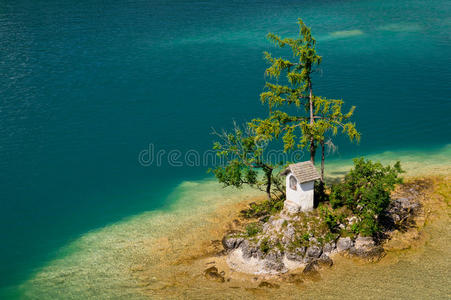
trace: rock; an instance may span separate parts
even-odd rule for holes
[[[265,223],[264,223],[262,227],[262,232],[264,233],[268,233],[271,227],[271,223],[269,221]]]
[[[345,237],[347,238],[339,238],[337,242],[337,249],[339,252],[344,251],[350,249],[353,245],[353,243],[350,237]]]
[[[375,247],[367,248],[359,248],[353,247],[349,250],[349,254],[355,256],[366,259],[372,261],[377,261],[381,259],[381,258],[385,256],[385,252],[382,246],[373,246]]]
[[[226,235],[227,236],[224,236],[222,240],[222,244],[225,250],[230,250],[238,248],[242,242],[243,242],[244,238],[236,237],[230,237]]]
[[[302,262],[305,254],[306,248],[304,247],[300,247],[302,248],[297,248],[292,252],[287,252],[286,255],[287,259],[294,261]]]
[[[279,219],[278,219],[272,222],[272,225],[277,232],[280,232],[281,229],[283,224],[286,220],[285,220],[281,218]]]
[[[287,274],[284,281],[295,284],[302,284],[304,282],[302,278],[301,274]]]
[[[284,232],[285,237],[289,239],[291,241],[292,241],[295,235],[295,230],[292,224],[288,224],[288,225],[285,231]]]
[[[224,277],[222,274],[218,273],[218,269],[214,266],[208,268],[204,271],[204,275],[207,279],[219,282],[221,282],[221,283],[225,281]]]
[[[375,243],[372,237],[363,237],[359,236],[355,241],[354,246],[356,249],[369,249],[375,246]]]
[[[315,258],[321,257],[320,256],[322,252],[322,249],[320,247],[313,245],[315,246],[312,246],[308,247],[306,253],[306,257]]]
[[[279,288],[279,285],[271,283],[264,281],[263,281],[257,286],[260,288],[266,287],[267,288]]]
[[[306,252],[306,247],[300,247],[295,249],[296,253],[297,253],[302,256],[304,256]]]
[[[393,224],[398,226],[406,223],[410,217],[412,217],[420,207],[420,204],[409,197],[410,198],[401,198],[393,199],[390,203],[386,213],[388,217],[392,220]]]
[[[243,258],[246,258],[257,257],[259,250],[260,250],[257,245],[251,244],[248,240],[244,239],[240,244],[239,248],[241,248],[243,254]]]
[[[331,243],[326,243],[323,247],[323,253],[331,253],[334,249],[335,251],[336,245],[336,243],[334,242],[329,242]]]
[[[264,265],[267,270],[272,270],[280,272],[285,270],[285,266],[283,262],[282,261],[282,255],[280,252],[276,251],[271,251],[265,256],[265,260]]]
[[[318,260],[318,262],[321,266],[325,266],[330,267],[333,265],[333,261],[329,256],[324,253],[323,253]]]
[[[303,271],[303,274],[306,275],[319,275],[318,268],[319,270],[319,265],[317,260],[314,260],[307,264]]]
[[[300,207],[296,204],[290,201],[285,201],[284,204],[284,211],[285,211],[289,214],[295,214],[299,212],[300,211]]]

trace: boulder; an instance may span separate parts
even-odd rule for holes
[[[265,258],[264,261],[264,267],[268,270],[274,271],[281,272],[285,271],[285,266],[283,262],[282,263],[282,258],[280,254],[276,252],[272,251],[273,252],[268,253]]]
[[[359,248],[353,247],[349,249],[349,254],[353,256],[355,256],[372,261],[377,261],[381,259],[381,258],[385,256],[385,252],[382,246],[379,245],[368,248]]]
[[[232,237],[225,235],[222,240],[222,244],[225,250],[230,250],[238,248],[244,240],[244,238],[238,237]]]
[[[319,264],[317,260],[314,260],[307,264],[303,271],[304,276],[305,275],[309,275],[310,276],[315,275],[313,276],[319,275],[318,268],[319,270]]]
[[[318,246],[314,245],[309,247],[308,246],[306,253],[306,257],[315,258],[321,257],[320,256],[323,250]]]
[[[389,206],[387,212],[388,217],[390,217],[395,225],[399,225],[403,223],[411,217],[417,210],[420,206],[420,204],[409,197],[410,198],[398,198],[391,201]]]
[[[256,245],[249,242],[249,241],[245,239],[240,243],[239,248],[241,248],[243,257],[244,258],[258,257],[259,256],[258,252],[260,252],[260,248]]]
[[[337,242],[337,249],[339,252],[344,251],[350,249],[353,245],[353,243],[350,237],[345,237],[347,238],[339,238]]]
[[[323,253],[331,253],[334,249],[335,251],[336,245],[336,243],[334,242],[329,242],[331,243],[326,243],[323,247]]]
[[[291,252],[287,252],[286,255],[287,259],[294,261],[302,262],[303,260],[304,254],[305,256],[306,248],[304,247],[299,247],[301,248],[296,248],[295,250]]]
[[[333,265],[333,261],[329,256],[324,253],[323,253],[317,261],[318,261],[319,265],[324,266],[331,267]]]
[[[358,236],[355,241],[354,246],[357,249],[363,249],[367,250],[375,246],[375,243],[372,237],[364,237]]]

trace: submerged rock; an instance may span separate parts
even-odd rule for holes
[[[214,266],[208,268],[204,271],[204,275],[207,279],[219,282],[221,282],[221,283],[225,281],[224,277],[222,273],[218,273],[218,269]]]
[[[260,288],[264,287],[269,288],[279,288],[280,286],[276,284],[271,283],[264,281],[263,281],[257,286]]]
[[[319,275],[319,271],[318,273],[319,268],[319,264],[317,260],[314,260],[307,264],[302,273],[305,275],[310,275],[308,276],[315,275]]]
[[[319,265],[324,266],[331,267],[333,264],[333,260],[327,255],[323,253],[318,260]]]
[[[383,247],[379,245],[374,247],[366,248],[357,248],[353,247],[349,250],[349,254],[353,256],[355,256],[372,261],[377,261],[381,259],[381,258],[385,256],[385,252]]]

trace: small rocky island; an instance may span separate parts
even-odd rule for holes
[[[224,249],[220,255],[224,255],[228,266],[236,272],[267,276],[281,276],[295,272],[305,275],[316,275],[323,267],[332,267],[335,255],[358,258],[374,262],[379,261],[385,254],[384,246],[395,233],[404,232],[415,227],[416,217],[423,214],[421,200],[428,188],[431,184],[421,180],[414,180],[403,184],[398,176],[399,166],[387,167],[361,159],[355,161],[355,166],[342,182],[331,186],[329,190],[316,194],[314,208],[303,210],[301,205],[297,211],[293,211],[293,201],[287,205],[288,200],[268,200],[250,203],[248,207],[240,212],[240,217],[235,223],[241,225],[225,233],[222,243]],[[346,185],[353,182],[352,193],[364,191],[360,186],[378,190],[377,198],[387,200],[381,202],[382,210],[377,213],[377,207],[372,205],[374,199],[367,203],[358,197],[352,200],[358,204],[354,206],[336,202],[346,194]],[[222,277],[213,266],[205,272],[207,277]],[[374,170],[365,177],[360,171]],[[287,190],[294,187],[287,178]],[[365,197],[372,194],[363,192],[360,196]],[[354,182],[358,177],[360,185]],[[297,180],[302,181],[298,173]]]
[[[259,274],[278,274],[297,269],[303,268],[303,273],[315,272],[322,266],[333,266],[333,261],[332,257],[338,253],[350,256],[354,256],[373,261],[377,261],[384,256],[383,242],[390,237],[390,233],[396,230],[401,230],[405,227],[414,225],[414,217],[421,207],[416,198],[418,190],[412,189],[407,192],[408,196],[393,199],[384,217],[385,226],[384,231],[379,238],[361,236],[351,233],[351,228],[356,219],[353,215],[343,219],[338,225],[344,231],[350,232],[346,237],[339,234],[331,234],[327,231],[324,217],[319,211],[301,212],[295,214],[287,213],[284,209],[276,215],[271,216],[266,220],[266,216],[261,218],[258,222],[248,224],[245,231],[237,231],[229,232],[222,238],[222,243],[227,255],[227,262],[231,268],[241,272]],[[258,204],[252,203],[249,211]]]

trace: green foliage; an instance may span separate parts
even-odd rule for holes
[[[318,143],[324,143],[328,134],[336,135],[340,129],[343,134],[347,135],[351,141],[360,139],[360,135],[355,126],[350,120],[356,107],[352,107],[347,113],[342,111],[343,100],[329,99],[314,95],[312,87],[312,76],[322,61],[322,57],[317,54],[316,47],[316,40],[312,37],[310,28],[305,25],[301,19],[298,19],[299,35],[296,39],[290,38],[284,38],[272,33],[268,33],[268,39],[280,48],[289,48],[291,52],[290,58],[274,57],[268,52],[264,52],[264,57],[269,65],[264,74],[274,81],[265,83],[265,91],[260,94],[261,103],[269,106],[269,116],[265,119],[254,119],[250,124],[257,135],[269,140],[282,138],[285,151],[310,146],[311,158],[314,156]],[[295,111],[291,108],[295,106]]]
[[[321,206],[320,208],[320,212],[325,224],[326,224],[330,232],[337,232],[339,223],[339,219],[335,214],[334,212],[330,210],[327,206]]]
[[[213,149],[217,151],[217,154],[224,163],[209,171],[215,175],[219,182],[224,184],[224,186],[232,186],[240,189],[244,185],[250,185],[266,192],[270,199],[272,194],[277,198],[282,198],[285,194],[282,182],[278,175],[273,175],[273,170],[285,162],[273,164],[269,161],[265,161],[265,157],[264,152],[267,145],[267,141],[264,137],[258,136],[252,128],[246,125],[243,130],[234,123],[234,128],[232,132],[223,131],[219,133],[215,131],[213,132],[220,140],[214,143]]]
[[[260,245],[260,249],[262,252],[266,254],[271,248],[270,244],[269,239],[270,238],[266,237],[265,238],[261,240]]]
[[[352,229],[355,233],[359,233],[366,236],[374,235],[379,230],[378,221],[378,217],[388,206],[390,202],[390,192],[394,190],[395,185],[403,181],[399,176],[402,171],[399,161],[393,166],[384,166],[380,163],[373,163],[372,161],[359,158],[354,160],[354,167],[345,177],[343,182],[332,186],[331,190],[330,201],[331,205],[335,208],[345,206],[351,210],[358,218],[358,222],[352,225]]]
[[[262,228],[260,224],[256,222],[254,223],[250,223],[246,225],[246,233],[248,237],[252,237],[257,235],[258,234],[262,231]]]
[[[241,211],[241,214],[246,218],[259,218],[263,216],[267,216],[272,215],[277,213],[283,209],[283,206],[284,198],[280,199],[272,199],[263,201],[259,203],[252,203],[250,204],[248,209]]]

